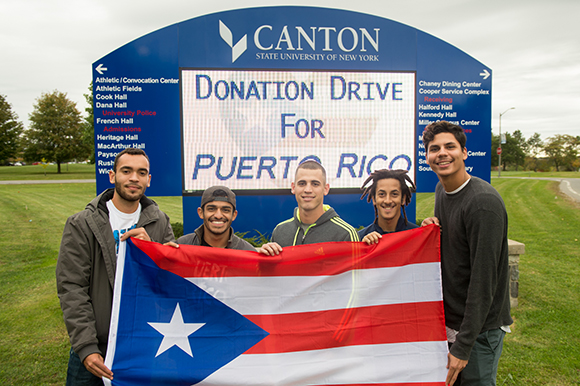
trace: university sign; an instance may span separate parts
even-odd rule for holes
[[[467,171],[489,181],[491,117],[491,70],[460,50],[426,33],[384,18],[342,10],[307,7],[266,7],[229,11],[203,16],[169,26],[137,39],[93,63],[95,131],[98,192],[109,187],[108,173],[115,155],[125,147],[142,147],[152,159],[152,183],[148,195],[183,195],[185,231],[192,231],[197,224],[191,222],[204,189],[214,184],[227,185],[237,193],[239,215],[235,230],[270,232],[276,224],[291,213],[296,201],[288,192],[295,168],[303,160],[314,159],[326,166],[331,192],[327,200],[354,227],[372,222],[373,214],[370,205],[360,200],[360,186],[372,171],[384,168],[407,169],[421,192],[433,192],[437,179],[426,163],[421,134],[426,124],[443,119],[464,126],[468,139]],[[414,202],[407,215],[414,218]]]
[[[294,42],[286,24],[277,34],[271,25],[262,25],[255,30],[253,35],[255,47],[261,51],[268,51],[275,50],[271,53],[256,53],[256,59],[275,59],[330,60],[334,60],[332,38],[336,46],[344,53],[349,53],[358,48],[360,38],[361,46],[360,52],[366,53],[365,42],[373,47],[375,52],[379,51],[378,41],[380,28],[374,28],[374,39],[365,28],[359,28],[359,31],[351,27],[345,27],[338,31],[333,27],[310,27],[308,32],[301,26],[295,26]],[[245,34],[234,46],[230,29],[220,20],[220,34],[222,38],[232,49],[232,64],[242,54],[246,51],[247,43]],[[281,54],[275,51],[304,51],[303,47],[310,47],[311,51],[317,52],[316,37],[323,47],[322,51],[331,53],[325,54],[291,54],[286,52]],[[364,55],[365,60],[378,60],[377,55]],[[345,38],[348,42],[349,48],[345,44]],[[359,55],[362,61],[363,55]]]

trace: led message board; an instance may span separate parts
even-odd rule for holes
[[[326,167],[328,181],[333,188],[360,188],[362,178],[366,178],[372,170],[387,168],[404,168],[414,175],[415,139],[414,131],[415,113],[415,81],[413,73],[271,71],[185,70],[181,72],[182,88],[184,192],[200,191],[211,185],[225,185],[235,190],[256,190],[261,191],[287,189],[298,164],[307,159],[315,159]]]
[[[228,11],[202,16],[169,26],[138,38],[93,63],[93,81],[97,175],[97,193],[109,187],[108,173],[115,155],[125,147],[142,147],[150,157],[152,180],[147,195],[183,196],[185,232],[190,232],[201,223],[196,213],[202,191],[209,186],[219,184],[231,187],[238,195],[238,216],[234,224],[236,230],[269,233],[277,223],[289,217],[296,204],[289,188],[297,165],[302,159],[318,159],[326,167],[331,190],[325,201],[353,226],[367,225],[375,218],[371,205],[360,199],[360,186],[372,170],[383,168],[408,169],[420,192],[433,192],[438,179],[427,164],[421,134],[426,125],[437,120],[447,120],[463,126],[467,135],[468,158],[466,164],[469,173],[489,181],[491,136],[491,70],[459,49],[422,31],[381,17],[342,10],[311,7],[264,7]],[[414,201],[407,210],[408,218],[415,219]]]

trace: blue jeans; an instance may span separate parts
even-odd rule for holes
[[[104,386],[102,379],[97,377],[87,370],[83,363],[81,361],[79,356],[71,349],[70,354],[68,365],[67,375],[66,386]]]
[[[471,352],[467,366],[464,369],[459,375],[458,379],[454,386],[495,386],[499,360],[502,351],[505,332],[499,328],[493,330],[487,331],[479,335]]]

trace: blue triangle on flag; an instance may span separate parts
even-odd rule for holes
[[[191,385],[201,381],[236,358],[267,336],[267,332],[187,280],[177,275],[159,268],[144,252],[128,241],[124,268],[121,300],[117,333],[117,340],[112,369],[114,374],[113,385],[151,384]],[[205,325],[190,335],[188,339],[193,357],[177,346],[172,347],[156,356],[164,336],[147,323],[169,323],[177,305],[179,303],[184,323],[205,323]]]

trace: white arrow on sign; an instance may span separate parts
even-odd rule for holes
[[[103,75],[103,71],[105,71],[109,70],[105,67],[103,67],[103,64],[99,64],[96,68],[96,71],[100,73],[99,74]]]
[[[490,74],[485,68],[482,73],[479,74],[481,77],[482,75],[484,80],[488,78],[490,75]]]

